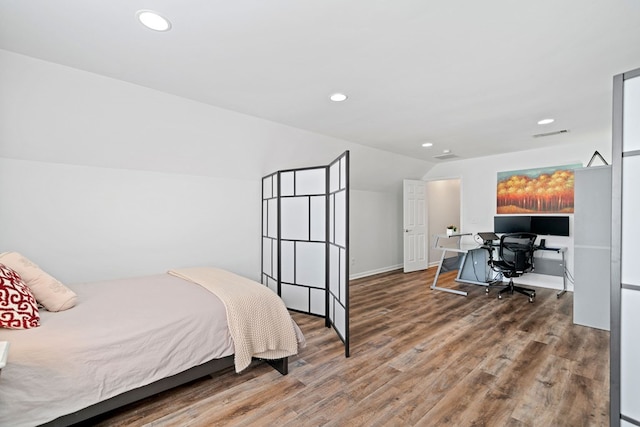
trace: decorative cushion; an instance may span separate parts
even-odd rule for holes
[[[75,293],[60,282],[42,270],[34,263],[17,252],[8,252],[0,254],[0,263],[16,271],[29,288],[35,297],[37,302],[49,311],[60,311],[68,309],[75,305],[77,298]]]
[[[34,297],[17,272],[6,266],[0,263],[0,327],[12,329],[27,329],[39,326],[40,319],[37,304]]]

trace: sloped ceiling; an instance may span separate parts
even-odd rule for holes
[[[278,0],[185,0],[179,1],[121,0],[97,1],[75,0],[0,0],[0,48],[132,83],[327,136],[423,160],[441,162],[432,158],[447,148],[462,159],[560,144],[610,141],[612,76],[640,66],[640,0],[543,0],[526,2],[509,0],[459,1],[324,0],[320,1]],[[154,9],[172,20],[172,31],[160,33],[145,29],[134,17],[139,9]],[[327,97],[335,91],[349,94],[346,103],[332,103]],[[534,134],[560,131],[570,132],[544,138],[532,138]],[[550,116],[556,122],[542,127],[535,122]],[[433,142],[432,149],[421,148],[422,142]]]

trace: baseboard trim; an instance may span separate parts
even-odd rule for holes
[[[371,276],[377,274],[384,273],[396,270],[401,269],[403,268],[403,264],[397,264],[399,265],[390,266],[364,272],[356,273],[349,276],[349,279],[352,280],[366,277]]]

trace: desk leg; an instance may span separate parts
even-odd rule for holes
[[[467,292],[451,289],[439,287],[437,286],[437,282],[440,274],[445,257],[446,253],[446,249],[443,249],[442,255],[438,267],[433,283],[430,288],[434,290],[438,290],[450,293],[452,293],[460,295],[467,296]]]
[[[563,289],[556,294],[557,298],[558,298],[567,292],[566,273],[567,275],[566,270],[565,255],[564,251],[561,251],[562,260],[563,268]]]

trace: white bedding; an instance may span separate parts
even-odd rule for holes
[[[30,426],[47,422],[60,416],[73,412],[137,387],[143,386],[211,360],[233,354],[233,343],[228,331],[224,306],[219,299],[202,287],[166,274],[129,279],[76,285],[71,286],[78,296],[77,306],[66,311],[53,313],[41,310],[41,327],[27,330],[0,329],[0,341],[9,341],[10,349],[7,365],[0,374],[0,426]]]
[[[226,307],[227,318],[230,334],[234,343],[234,359],[236,372],[240,372],[250,365],[252,358],[279,359],[297,354],[299,341],[304,346],[304,338],[301,333],[297,333],[296,326],[283,302],[272,290],[249,279],[225,270],[208,267],[195,267],[171,270],[167,273],[192,282],[204,287],[219,297]]]

